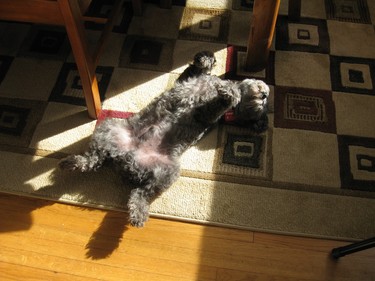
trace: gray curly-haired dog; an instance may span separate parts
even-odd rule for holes
[[[82,155],[72,155],[60,161],[59,166],[63,169],[86,172],[98,169],[107,159],[111,159],[124,178],[136,186],[131,191],[128,203],[130,224],[141,228],[148,219],[150,203],[177,180],[180,168],[179,159],[182,153],[202,138],[205,134],[221,117],[226,111],[239,105],[242,98],[246,97],[246,110],[251,111],[251,116],[261,116],[266,108],[266,99],[269,93],[269,88],[265,83],[259,80],[249,79],[239,82],[223,80],[216,76],[205,75],[206,71],[199,75],[177,81],[173,88],[164,92],[139,112],[127,119],[107,118],[96,127],[89,144],[89,149]],[[212,61],[206,67],[211,68],[214,62],[211,55],[207,55],[207,60]]]

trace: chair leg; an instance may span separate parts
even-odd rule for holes
[[[66,29],[75,59],[82,84],[89,116],[96,120],[101,110],[101,104],[97,80],[95,72],[95,65],[92,57],[88,49],[86,33],[85,32],[80,8],[76,0],[58,0],[61,12],[64,19]]]
[[[245,68],[249,71],[259,71],[265,68],[268,58],[269,52],[271,45],[272,41],[278,13],[279,10],[280,0],[255,0],[253,8],[253,17],[252,22],[250,28],[250,33],[248,43],[246,58],[246,63]]]

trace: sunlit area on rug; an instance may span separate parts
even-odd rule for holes
[[[148,70],[120,68],[113,73],[110,86],[106,94],[106,98],[103,103],[103,109],[110,110],[114,110],[126,112],[137,112],[147,105],[151,100],[165,91],[172,88],[177,78],[193,61],[194,54],[205,49],[197,49],[195,53],[194,49],[189,52],[190,57],[182,58],[176,58],[176,65],[170,72],[166,73]],[[213,75],[221,76],[221,75],[225,74],[225,69],[227,50],[223,45],[223,49],[217,50],[214,52],[217,62],[212,72]]]
[[[46,184],[47,184],[50,182],[51,174],[53,173],[54,169],[55,168],[53,168],[38,174],[24,182],[24,184],[29,186],[33,191],[39,191],[44,189]]]
[[[47,122],[44,124],[41,130],[36,130],[33,141],[36,142],[32,146],[37,149],[48,151],[52,151],[66,153],[80,153],[87,148],[88,141],[95,127],[96,121],[92,121],[75,127],[71,127],[66,124],[60,128],[59,132],[56,132],[56,124]]]

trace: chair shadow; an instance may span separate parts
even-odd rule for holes
[[[33,224],[32,212],[36,210],[44,207],[53,205],[55,203],[51,201],[41,200],[33,200],[31,204],[29,198],[23,198],[13,194],[1,193],[0,202],[1,206],[0,211],[0,233],[11,232],[23,231],[27,230],[31,228]],[[13,219],[9,219],[10,216]]]

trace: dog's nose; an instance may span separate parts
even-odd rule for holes
[[[265,100],[267,97],[267,93],[265,92],[261,92],[262,96],[261,97],[262,100]]]

